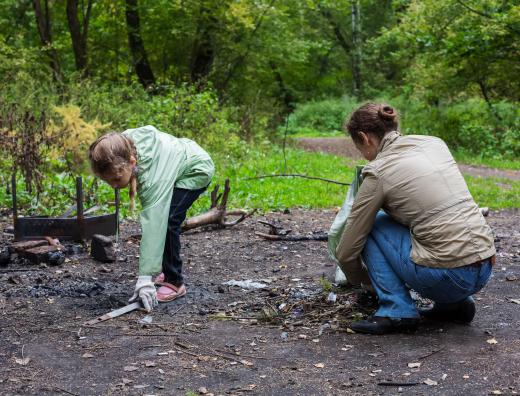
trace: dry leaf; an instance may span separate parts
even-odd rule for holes
[[[418,368],[422,365],[421,364],[420,362],[411,362],[413,363],[408,363],[408,367],[411,368]]]
[[[207,388],[203,387],[201,387],[198,389],[198,393],[201,394],[207,394],[208,392]]]
[[[313,365],[317,368],[323,368],[325,367],[324,363],[318,363]]]
[[[130,365],[131,366],[126,366],[124,367],[124,371],[129,372],[135,371],[138,370],[138,367]]]
[[[143,384],[141,385],[134,385],[133,388],[138,389],[142,389],[148,387],[149,387],[149,385]]]
[[[503,393],[499,390],[493,390],[491,393],[491,394],[496,395],[502,395]]]
[[[437,381],[432,380],[428,378],[423,382],[427,385],[432,386],[436,386],[438,385]]]
[[[516,304],[519,304],[520,306],[520,299],[510,299],[510,301]]]
[[[133,380],[125,378],[122,378],[122,383],[125,385],[127,385],[134,382]]]
[[[253,363],[249,361],[245,360],[241,360],[240,362],[245,366],[253,366]]]
[[[448,375],[447,374],[443,374],[442,376],[442,380],[445,380],[446,379]]]
[[[469,375],[463,375],[464,380],[465,379],[469,379]]]
[[[24,366],[28,364],[29,363],[31,359],[29,358],[15,358],[15,362],[20,365]]]
[[[498,343],[496,339],[494,338],[490,338],[492,339],[488,339],[486,342],[489,344],[496,344]]]
[[[144,363],[146,368],[147,367],[155,367],[156,365],[157,364],[153,361],[146,361]]]
[[[81,356],[84,358],[93,358],[94,356],[94,355],[89,353],[85,353]]]

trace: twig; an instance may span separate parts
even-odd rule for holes
[[[245,180],[251,180],[267,178],[278,177],[298,177],[306,179],[317,180],[335,184],[348,186],[352,183],[347,183],[329,179],[319,177],[309,176],[301,174],[274,174],[272,175],[264,175],[248,178],[242,179]]]
[[[273,241],[309,241],[307,240],[316,241],[327,241],[329,236],[325,233],[321,233],[316,235],[273,235],[259,232],[255,232],[255,236],[256,235],[262,238]]]
[[[418,357],[418,359],[424,359],[433,355],[445,349],[445,346],[442,347],[429,353],[422,356]]]
[[[274,360],[272,359],[279,360],[285,360],[285,358],[277,357],[269,357],[257,356],[241,354],[233,354],[233,353],[217,349],[216,351],[229,354],[238,357],[245,357],[250,358],[257,359]]]
[[[151,344],[153,345],[148,345],[140,347],[139,348],[139,349],[143,349],[159,347],[165,347],[169,345],[166,344]]]
[[[378,385],[381,386],[397,386],[401,387],[402,386],[414,386],[422,384],[419,382],[379,382]]]
[[[68,394],[71,395],[75,396],[79,396],[79,395],[66,390],[54,385],[53,387],[58,390]]]
[[[182,353],[184,353],[194,357],[198,357],[197,358],[200,356],[195,353],[179,348],[174,345],[173,348],[178,351]]]

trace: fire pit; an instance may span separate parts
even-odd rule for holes
[[[85,216],[83,206],[83,189],[81,176],[76,178],[76,218],[72,217],[18,216],[17,204],[16,181],[16,176],[12,175],[12,182],[13,213],[14,235],[16,241],[24,240],[39,239],[46,237],[53,237],[63,240],[69,240],[80,241],[91,238],[94,234],[109,235],[114,235],[118,232],[119,208],[119,190],[115,188],[115,213],[90,216]]]

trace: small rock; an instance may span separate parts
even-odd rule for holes
[[[4,250],[0,251],[0,266],[5,267],[8,265],[11,259],[11,255],[8,250]]]
[[[49,252],[48,255],[47,262],[51,265],[55,266],[63,264],[65,261],[65,254],[61,251],[57,251],[53,252]]]
[[[198,389],[198,393],[201,394],[207,394],[208,392],[207,388],[203,387],[201,387]]]
[[[93,235],[91,243],[91,255],[95,260],[106,263],[115,261],[115,250],[112,238],[104,235],[97,234]]]

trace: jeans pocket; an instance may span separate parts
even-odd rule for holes
[[[464,292],[470,292],[475,289],[477,284],[476,273],[471,274],[471,271],[466,271],[458,268],[453,270],[447,270],[445,273],[445,281],[452,285],[452,287]]]
[[[440,274],[440,282],[431,285],[431,287],[425,289],[421,295],[439,303],[451,303],[460,301],[473,294],[477,283],[477,276],[478,272],[472,271],[466,271],[462,268],[457,268],[455,269],[449,269],[441,270]]]

